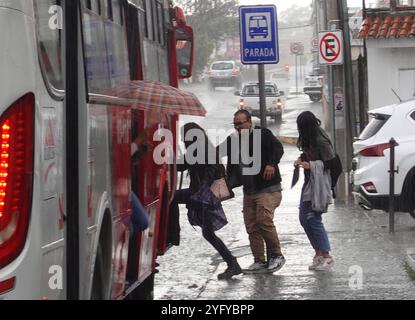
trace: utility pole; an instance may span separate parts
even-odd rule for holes
[[[346,122],[347,154],[347,161],[344,166],[349,174],[351,169],[351,165],[353,154],[353,149],[352,145],[354,139],[357,135],[356,118],[355,111],[356,105],[355,86],[353,76],[353,64],[351,50],[351,42],[349,25],[348,10],[347,0],[338,0],[340,9],[339,12],[340,19],[343,25],[341,27],[343,31],[344,39],[344,65],[345,87],[347,109],[346,110]]]
[[[344,60],[342,65],[333,65],[328,67],[331,80],[329,84],[331,88],[330,93],[330,101],[333,102],[329,106],[329,111],[333,116],[333,124],[334,130],[333,135],[335,141],[336,151],[339,155],[344,167],[344,173],[339,179],[337,186],[338,201],[342,202],[347,201],[350,191],[348,173],[350,169],[352,154],[352,140],[354,136],[355,126],[352,122],[355,119],[354,114],[354,97],[353,82],[351,70],[352,66],[350,47],[350,41],[347,14],[347,4],[345,0],[326,0],[327,30],[331,30],[339,29],[343,31],[343,38],[342,49],[344,52]],[[337,105],[342,103],[344,107],[337,110]]]

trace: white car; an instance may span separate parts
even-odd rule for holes
[[[213,91],[217,87],[232,87],[239,88],[242,80],[240,67],[238,65],[235,61],[216,61],[211,64],[208,74],[209,88]]]
[[[371,120],[358,139],[353,145],[355,157],[353,161],[351,179],[354,186],[354,194],[358,199],[360,204],[367,209],[379,209],[387,211],[389,207],[389,196],[390,140],[394,138],[398,144],[395,148],[395,167],[398,171],[395,176],[395,211],[409,212],[415,219],[414,209],[415,205],[415,99],[394,105],[388,106],[370,111]]]
[[[278,90],[277,84],[270,82],[266,82],[264,90],[266,102],[266,117],[270,117],[276,122],[281,122],[284,105],[284,92]],[[260,118],[260,107],[259,86],[258,82],[250,82],[243,85],[242,91],[236,91],[235,95],[239,97],[239,109],[244,109],[251,113],[252,116]]]

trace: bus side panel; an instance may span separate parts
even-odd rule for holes
[[[41,218],[42,230],[42,278],[41,287],[42,297],[50,299],[60,299],[64,298],[65,293],[62,286],[63,281],[61,271],[64,270],[64,199],[63,176],[63,142],[62,131],[57,128],[62,128],[63,110],[62,102],[54,101],[49,95],[44,88],[39,88],[38,103],[41,106],[49,106],[56,105],[56,108],[46,107],[41,107],[41,121],[38,122],[38,130],[41,131],[41,140],[39,141],[40,161],[40,190],[42,202]],[[42,79],[39,79],[39,84],[43,84]]]
[[[155,261],[154,250],[157,243],[155,236],[158,223],[158,213],[160,200],[153,203],[145,207],[146,210],[149,216],[149,228],[145,231],[143,233],[141,240],[140,254],[139,265],[139,276],[138,278],[140,282],[143,282],[153,271]]]
[[[178,221],[173,221],[174,219],[178,219],[178,217],[171,217],[170,212],[170,201],[172,198],[176,189],[177,181],[177,171],[173,165],[167,166],[166,179],[166,189],[167,190],[161,190],[161,196],[165,196],[163,200],[166,201],[162,205],[160,228],[158,240],[158,255],[164,255],[172,244],[171,242],[175,242],[178,241],[178,235],[173,233],[180,232],[177,229]],[[175,154],[177,146],[177,129],[178,115],[166,115],[166,124],[172,134],[173,141],[171,142],[173,143],[171,147]],[[166,191],[166,195],[162,193]]]
[[[111,121],[111,146],[110,148],[112,156],[111,161],[111,192],[112,206],[115,219],[114,234],[114,241],[113,264],[114,268],[113,273],[112,298],[118,298],[124,293],[127,268],[128,253],[131,221],[131,203],[130,199],[131,187],[131,110],[120,107],[110,107]]]
[[[137,185],[138,195],[144,206],[148,214],[149,220],[149,227],[142,235],[140,246],[139,273],[139,281],[143,281],[147,277],[154,271],[156,257],[155,253],[157,246],[157,238],[160,221],[160,213],[161,201],[159,192],[161,179],[161,167],[155,161],[153,152],[148,152],[141,158],[138,166]],[[163,124],[163,115],[156,108],[147,110],[141,114],[143,120],[139,122],[139,130],[146,130],[152,150],[156,149],[158,142],[153,141],[157,131]]]

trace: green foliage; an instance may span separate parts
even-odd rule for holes
[[[406,261],[404,266],[409,277],[412,281],[415,281],[415,271],[413,270],[412,269]]]
[[[312,11],[312,6],[300,6],[296,4],[289,8],[279,13],[279,27],[290,27],[309,24],[311,23]]]
[[[186,14],[188,24],[193,27],[195,38],[195,57],[194,72],[195,76],[199,75],[203,70],[204,66],[208,63],[209,58],[214,51],[216,44],[227,36],[231,36],[238,35],[238,12],[239,0],[176,0],[175,4],[183,8]]]

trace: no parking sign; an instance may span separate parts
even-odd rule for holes
[[[319,33],[319,60],[320,64],[325,65],[336,65],[343,64],[343,36],[341,30],[334,31],[327,31]]]

